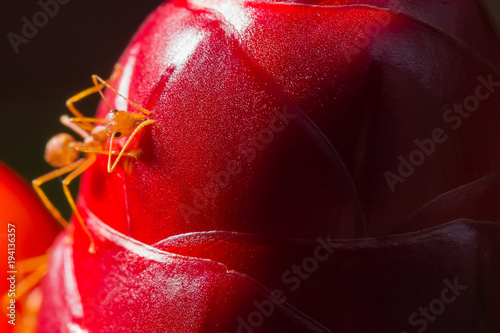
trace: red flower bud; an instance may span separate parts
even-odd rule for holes
[[[46,331],[212,332],[335,332],[412,331],[497,332],[500,295],[495,281],[500,273],[494,264],[499,254],[499,191],[500,93],[498,43],[475,0],[463,0],[437,5],[432,1],[261,1],[191,0],[164,3],[146,20],[120,58],[121,74],[110,84],[133,102],[152,112],[146,116],[155,123],[142,129],[126,150],[142,151],[138,158],[124,157],[113,172],[108,174],[104,155],[83,175],[78,206],[96,242],[96,254],[88,254],[88,240],[77,225],[74,245],[56,242],[39,325]],[[137,113],[136,109],[108,88],[106,96],[112,108]],[[103,119],[110,110],[103,102],[96,115]],[[123,146],[128,138],[115,138],[113,145]]]

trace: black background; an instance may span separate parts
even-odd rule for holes
[[[149,1],[115,0],[70,0],[67,4],[59,5],[59,12],[47,22],[28,43],[19,45],[19,53],[15,53],[7,37],[9,31],[21,35],[22,18],[26,17],[31,21],[35,13],[42,9],[37,1],[1,0],[0,9],[1,42],[0,66],[1,70],[0,97],[1,124],[0,131],[0,160],[29,180],[53,170],[43,159],[44,145],[50,137],[59,132],[66,131],[59,122],[60,115],[69,113],[64,105],[67,98],[92,84],[90,77],[94,73],[106,78],[130,39],[140,24],[151,11],[160,4],[163,0]],[[56,181],[47,185],[53,199],[60,208],[63,200],[60,184]],[[84,103],[78,104],[79,109],[86,115],[93,115],[98,101],[96,97],[87,99]],[[500,0],[488,0],[492,5],[492,13],[500,13]]]
[[[69,113],[65,106],[66,99],[78,92],[92,85],[91,74],[97,74],[105,78],[110,74],[115,63],[142,21],[163,1],[101,0],[70,0],[67,4],[59,5],[59,10],[38,32],[28,43],[19,45],[19,51],[16,55],[7,35],[10,31],[21,36],[24,15],[32,22],[33,15],[42,9],[37,1],[1,0],[0,9],[1,17],[0,92],[0,160],[29,180],[53,170],[44,160],[43,155],[45,144],[54,135],[60,132],[68,132],[59,122],[60,115]],[[44,185],[50,197],[66,216],[70,210],[64,198],[60,182],[54,181]],[[94,115],[99,98],[92,97],[77,105],[86,116]]]

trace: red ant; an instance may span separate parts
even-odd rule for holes
[[[45,159],[51,166],[59,168],[32,181],[34,188],[47,208],[61,225],[66,228],[70,225],[62,216],[58,210],[50,201],[41,188],[44,183],[58,177],[70,173],[62,181],[64,193],[77,219],[90,240],[89,253],[95,253],[95,243],[78,210],[68,187],[72,180],[79,176],[95,162],[98,154],[108,155],[108,172],[112,172],[123,155],[136,158],[140,155],[140,150],[124,152],[135,135],[146,126],[151,124],[155,121],[147,118],[150,112],[134,103],[111,87],[108,82],[114,80],[118,74],[120,68],[116,68],[110,79],[106,81],[93,74],[92,78],[95,86],[82,91],[67,100],[66,105],[75,117],[71,118],[65,115],[60,118],[61,123],[82,137],[83,141],[78,141],[70,135],[66,133],[57,134],[48,141],[45,151]],[[73,104],[83,98],[98,91],[110,109],[109,114],[103,119],[84,117]],[[105,86],[123,98],[142,114],[118,110],[111,108],[102,91]],[[119,153],[112,150],[113,138],[119,138],[131,134]],[[105,151],[105,143],[110,136],[109,151]],[[111,166],[111,159],[113,154],[118,156]],[[96,127],[96,123],[105,124]],[[82,152],[84,157],[79,158]]]

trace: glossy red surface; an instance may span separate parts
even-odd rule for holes
[[[500,248],[498,185],[500,126],[500,87],[498,43],[479,5],[473,0],[435,1],[328,1],[324,2],[228,1],[168,1],[151,14],[133,38],[119,61],[123,70],[113,86],[136,103],[150,110],[154,125],[148,126],[132,144],[143,151],[137,160],[124,159],[115,172],[108,174],[104,155],[83,175],[78,206],[96,241],[97,254],[87,253],[88,241],[77,225],[74,245],[56,242],[52,261],[40,321],[41,331],[233,332],[411,332],[425,325],[412,314],[454,288],[456,297],[433,320],[426,317],[425,332],[498,332],[500,302],[498,259]],[[287,302],[276,302],[271,315],[259,307],[274,288],[283,291]],[[138,112],[108,90],[107,96],[115,108]],[[103,102],[96,113],[103,118],[109,110]],[[59,316],[49,316],[58,308]]]
[[[426,332],[447,332],[469,333],[479,328],[486,332],[497,332],[500,327],[498,312],[500,305],[499,291],[500,227],[495,223],[463,219],[418,232],[378,239],[335,241],[327,235],[311,241],[304,241],[226,232],[202,232],[170,237],[153,247],[130,239],[105,225],[94,216],[85,216],[89,228],[96,240],[99,255],[89,255],[85,235],[78,229],[73,246],[60,238],[53,246],[51,266],[44,287],[51,297],[45,297],[39,321],[40,332],[249,332],[370,332],[377,331],[413,332],[424,327]],[[427,321],[419,309],[424,309],[431,319]],[[445,309],[435,307],[442,303]]]
[[[452,2],[432,14],[426,9],[427,1],[417,7],[402,0],[399,13],[360,5],[340,6],[329,4],[314,6],[268,2],[195,1],[167,3],[154,12],[140,29],[119,61],[125,70],[113,85],[134,101],[151,110],[155,122],[136,143],[144,151],[127,173],[120,171],[107,175],[101,162],[85,175],[81,192],[93,213],[118,230],[150,245],[169,236],[192,231],[226,230],[290,237],[314,238],[318,234],[330,233],[337,238],[386,235],[405,228],[403,220],[437,196],[497,171],[500,164],[500,155],[496,154],[500,123],[497,66],[498,62],[497,45],[473,1]],[[415,141],[428,142],[437,128],[443,142],[435,143],[410,176],[387,182],[386,171],[396,175],[402,158],[408,160],[418,148]],[[467,100],[485,80],[494,83],[482,94],[488,94],[471,116],[450,115],[447,110]],[[103,117],[108,111],[103,103],[97,115]],[[467,41],[478,47],[475,52],[466,45]],[[460,217],[477,218],[472,212]],[[115,107],[128,107],[117,100]],[[467,25],[459,24],[467,16]]]

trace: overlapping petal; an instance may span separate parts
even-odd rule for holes
[[[91,214],[86,220],[95,239],[100,256],[88,255],[88,246],[78,228],[74,244],[67,244],[61,236],[53,247],[52,262],[45,286],[45,296],[40,319],[40,331],[78,332],[335,332],[410,331],[421,328],[426,317],[419,310],[425,308],[433,319],[425,323],[427,332],[442,332],[448,330],[466,333],[478,328],[494,333],[500,326],[498,319],[498,280],[500,273],[497,263],[500,255],[500,229],[498,224],[461,219],[432,229],[379,239],[336,241],[329,236],[319,237],[312,242],[248,234],[221,232],[192,233],[170,237],[152,247],[128,238],[105,225]]]
[[[126,158],[116,171],[107,175],[104,156],[82,178],[79,206],[98,246],[96,255],[87,253],[88,241],[77,227],[74,244],[56,242],[45,290],[44,310],[40,318],[42,331],[231,332],[409,332],[419,328],[431,332],[498,331],[499,290],[494,282],[498,277],[499,236],[498,181],[500,134],[498,44],[480,6],[473,0],[456,0],[437,5],[431,1],[323,1],[188,1],[165,2],[145,21],[121,57],[122,72],[113,85],[124,95],[151,111],[154,122],[132,144],[143,151],[137,161]],[[109,90],[107,95],[115,108],[137,112]],[[103,103],[96,114],[103,117],[108,110]],[[429,318],[421,309],[430,309]],[[58,308],[59,316],[49,316]]]

